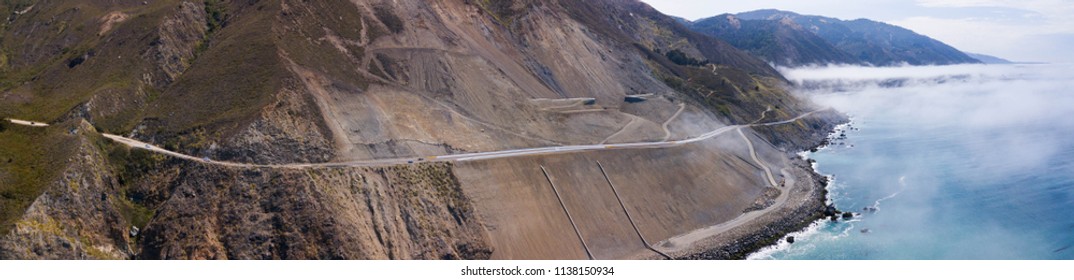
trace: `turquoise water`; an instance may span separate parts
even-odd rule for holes
[[[829,197],[839,209],[862,213],[850,221],[819,222],[809,229],[795,234],[796,242],[790,245],[785,242],[750,256],[754,259],[1074,259],[1074,95],[1074,69],[1064,65],[1026,65],[1018,66],[970,66],[875,69],[856,68],[787,70],[785,74],[792,80],[811,85],[804,91],[820,103],[830,105],[853,116],[853,123],[845,130],[846,138],[818,152],[805,155],[816,160],[818,172],[834,176]]]

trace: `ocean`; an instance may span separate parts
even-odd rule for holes
[[[836,67],[784,69],[784,74],[799,86],[800,93],[852,116],[852,122],[833,135],[830,146],[802,156],[815,159],[817,172],[831,176],[829,199],[841,210],[860,213],[850,220],[818,222],[796,234],[794,244],[785,241],[748,256],[757,259],[1074,259],[1074,71],[1072,65],[959,65],[939,66],[870,68],[866,67]]]

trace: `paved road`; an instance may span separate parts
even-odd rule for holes
[[[301,169],[305,168],[370,166],[428,162],[454,162],[537,155],[546,155],[599,150],[664,148],[706,140],[735,129],[747,141],[752,159],[762,166],[771,185],[776,186],[775,180],[768,167],[757,158],[752,143],[740,129],[755,126],[769,126],[790,123],[818,112],[828,110],[827,108],[804,113],[792,119],[775,122],[725,126],[692,138],[673,141],[643,142],[632,143],[587,145],[573,145],[531,148],[421,157],[363,160],[344,162],[320,163],[270,164],[257,164],[216,161],[167,150],[148,143],[116,135],[103,133],[105,137],[130,147],[143,149],[187,160],[204,162],[210,164],[232,167],[256,167]],[[786,180],[786,186],[781,191],[774,204],[764,209],[745,213],[727,222],[695,230],[655,244],[666,252],[677,252],[690,247],[693,243],[742,225],[777,208],[786,202],[789,193],[795,183],[795,177],[785,168],[781,170]],[[10,119],[11,123],[40,127],[49,125],[45,123]]]
[[[36,127],[46,127],[49,125],[46,123],[32,121],[29,121],[14,119],[8,119],[8,121],[14,124]]]
[[[200,161],[210,164],[234,167],[302,168],[333,167],[371,166],[414,163],[423,162],[436,162],[480,160],[524,156],[560,154],[587,151],[625,149],[667,148],[709,139],[732,130],[753,126],[767,126],[783,124],[793,122],[810,115],[827,109],[822,109],[805,113],[789,120],[775,122],[725,126],[695,137],[681,140],[611,144],[577,145],[555,146],[457,154],[433,156],[400,158],[360,160],[343,162],[312,163],[272,164],[259,164],[218,161],[167,150],[149,143],[117,135],[102,133],[103,136],[122,144],[135,148],[143,149],[187,160]],[[10,123],[38,127],[48,126],[48,123],[13,119],[9,119]]]
[[[821,109],[802,114],[792,119],[778,122],[725,126],[692,138],[672,141],[641,142],[631,143],[578,145],[555,146],[457,154],[417,157],[361,160],[342,162],[314,163],[272,164],[259,164],[218,161],[170,151],[154,145],[122,136],[104,133],[102,135],[119,143],[135,148],[143,149],[183,159],[203,162],[210,164],[233,167],[270,168],[291,168],[300,169],[304,168],[372,166],[415,163],[424,162],[456,162],[474,160],[482,160],[523,156],[558,154],[600,150],[631,149],[666,148],[706,140],[729,131],[754,126],[766,126],[790,123],[815,113],[830,109]],[[14,123],[20,124],[39,123],[35,122],[10,120]],[[48,125],[41,123],[35,126],[43,126]]]
[[[832,108],[825,108],[827,109],[822,109],[813,111],[803,114],[791,119],[782,121],[765,123],[755,124],[753,125],[769,126],[785,124],[797,121],[805,117],[814,113],[831,109]]]

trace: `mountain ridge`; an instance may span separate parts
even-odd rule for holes
[[[695,21],[688,24],[692,29],[721,38],[728,38],[731,43],[779,65],[788,66],[798,66],[812,64],[854,64],[887,66],[905,63],[912,65],[937,65],[981,62],[944,43],[901,27],[866,19],[844,20],[828,17],[798,14],[793,12],[769,9],[739,13],[733,15],[739,26],[746,22],[747,29],[734,28],[726,14]],[[764,37],[783,43],[774,48],[769,43],[767,48],[750,43]],[[825,43],[818,43],[818,39]]]
[[[1011,64],[1015,62],[1009,60],[994,56],[984,54],[964,52],[969,56],[974,58],[986,64]]]

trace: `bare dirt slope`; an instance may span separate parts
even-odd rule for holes
[[[742,214],[767,184],[760,169],[750,163],[747,149],[737,134],[727,134],[703,142],[674,148],[645,150],[611,151],[468,162],[459,164],[457,170],[464,189],[474,200],[478,214],[486,223],[495,252],[493,258],[513,259],[586,258],[585,252],[540,167],[545,166],[595,259],[611,259],[633,257],[646,251],[597,166],[601,162],[646,239],[653,243],[699,228],[724,222]],[[770,145],[757,143],[758,148],[769,153],[775,151]],[[783,160],[776,160],[772,168],[782,168]]]
[[[350,42],[360,48],[361,53],[351,52],[345,47],[331,50],[350,56],[353,61],[386,83],[357,90],[314,68],[292,67],[304,76],[306,86],[316,97],[334,134],[343,133],[340,157],[348,159],[407,156],[429,151],[480,151],[561,144],[597,143],[616,133],[636,119],[644,120],[629,127],[626,140],[660,138],[659,126],[676,108],[676,103],[655,101],[630,106],[623,100],[627,94],[650,93],[673,94],[673,90],[649,74],[638,54],[607,43],[580,23],[557,15],[559,7],[537,3],[513,16],[510,25],[504,26],[503,18],[488,15],[490,7],[449,1],[436,2],[364,3],[358,5],[360,10],[376,11],[380,9],[417,24],[405,24],[395,33],[364,42],[360,38],[346,38],[327,32],[325,42]],[[572,110],[550,110],[533,100],[570,100],[580,98],[592,99],[594,103]],[[710,114],[707,121],[719,124],[718,118]]]
[[[268,164],[322,162],[500,150],[512,148],[687,138],[726,125],[752,122],[770,107],[769,118],[783,118],[816,109],[782,89],[783,79],[769,65],[714,38],[695,33],[643,3],[633,0],[557,1],[493,1],[283,0],[249,1],[11,1],[0,3],[0,11],[10,15],[0,28],[0,116],[55,124],[46,129],[24,128],[0,129],[0,227],[7,258],[560,258],[585,258],[586,252],[570,242],[574,228],[563,223],[534,163],[545,162],[569,209],[578,208],[577,226],[597,258],[625,258],[643,250],[615,206],[594,170],[594,160],[603,162],[648,239],[657,240],[731,217],[760,195],[759,172],[736,143],[712,141],[680,148],[592,153],[445,165],[308,170],[252,170],[208,166],[150,155],[102,143],[75,124],[144,141],[182,154],[234,162]],[[808,146],[828,125],[827,119],[763,129],[764,138],[788,150]],[[470,208],[481,215],[459,215]]]

